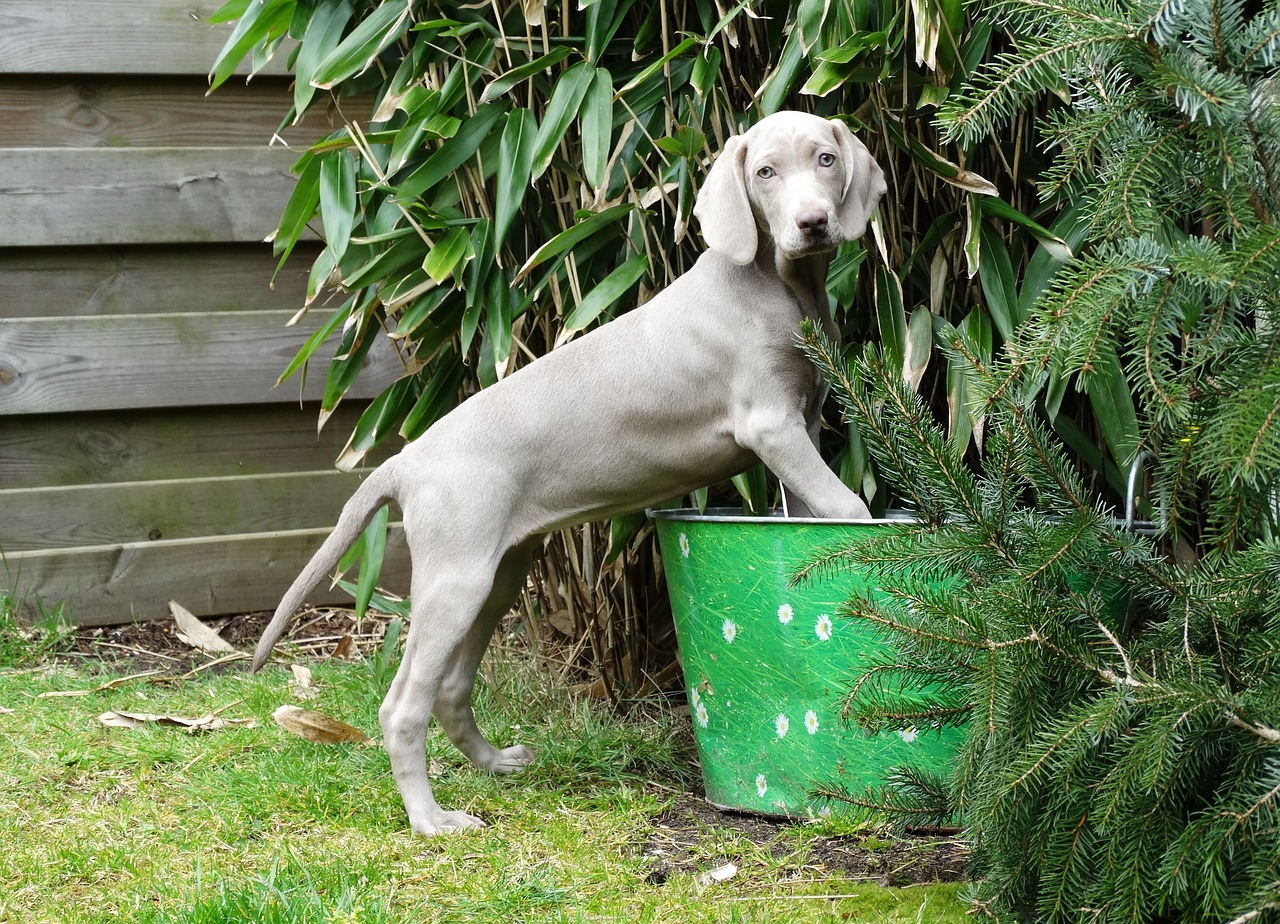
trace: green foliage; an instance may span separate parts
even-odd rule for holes
[[[829,280],[833,308],[850,343],[879,339],[899,357],[903,377],[951,408],[950,440],[961,448],[980,439],[981,423],[965,398],[965,381],[931,344],[936,317],[964,326],[987,354],[1012,332],[1024,311],[1012,286],[1013,267],[1039,252],[1045,266],[1070,253],[1061,237],[1022,214],[1034,206],[1018,155],[1019,133],[964,146],[943,142],[933,124],[934,112],[1001,38],[988,24],[969,24],[960,0],[718,3],[708,0],[642,5],[633,2],[446,4],[408,0],[231,0],[214,18],[236,24],[210,75],[216,88],[247,55],[260,64],[272,54],[288,54],[295,77],[293,118],[327,105],[336,128],[298,158],[298,181],[273,240],[282,262],[308,231],[322,235],[325,247],[313,261],[305,311],[325,311],[326,321],[281,376],[298,374],[328,337],[342,342],[326,374],[322,421],[351,386],[369,349],[395,349],[406,373],[364,413],[338,465],[352,467],[381,439],[416,437],[466,395],[646,299],[689,266],[703,248],[689,230],[699,181],[727,137],[784,105],[845,118],[874,151],[892,185],[870,249],[848,244],[836,257]],[[648,553],[615,523],[612,543],[575,534],[555,571],[575,579],[573,612],[621,615],[641,610],[654,576],[640,572]],[[886,485],[855,431],[834,446],[841,475],[881,509],[889,500]],[[758,470],[732,482],[753,510],[767,507],[777,488]],[[603,660],[635,683],[635,658],[616,646]],[[581,583],[597,571],[592,559],[622,579]],[[1005,180],[1004,199],[988,176]]]
[[[1009,158],[1003,143],[944,151],[932,123],[932,109],[956,90],[993,41],[991,27],[968,28],[959,0],[916,3],[761,2],[723,8],[707,0],[643,7],[632,3],[455,5],[408,2],[232,0],[214,18],[237,23],[210,75],[216,88],[246,54],[260,62],[294,39],[295,119],[308,107],[330,104],[340,127],[299,158],[298,185],[273,240],[285,259],[307,229],[322,230],[326,246],[313,265],[307,307],[336,296],[342,304],[284,374],[293,375],[327,336],[341,336],[343,345],[328,374],[326,413],[342,398],[370,344],[388,333],[412,381],[388,391],[362,420],[340,464],[353,465],[378,441],[395,432],[412,440],[456,401],[460,379],[446,373],[467,365],[482,385],[492,383],[524,362],[633,306],[687,268],[702,248],[687,231],[698,182],[725,137],[784,104],[848,118],[889,169],[894,209],[881,216],[878,239],[891,266],[876,284],[876,325],[854,312],[864,251],[847,247],[833,269],[832,294],[854,340],[877,335],[897,347],[906,377],[920,385],[932,355],[930,313],[1008,334],[1009,305],[987,305],[974,277],[986,261],[998,268],[1043,242],[1061,256],[1068,252],[1058,237],[995,198],[996,187],[976,170],[1001,170]],[[844,470],[853,483],[877,491],[876,475],[856,447]],[[952,437],[963,446],[974,432],[959,401]]]
[[[944,591],[896,592],[886,604],[854,598],[846,611],[892,638],[897,652],[862,679],[851,693],[850,713],[871,727],[891,719],[897,680],[934,688],[936,722],[968,722],[969,737],[951,780],[923,780],[901,771],[881,794],[845,796],[892,810],[909,823],[960,816],[974,845],[980,907],[998,919],[1048,921],[1255,921],[1280,915],[1280,545],[1276,537],[1280,447],[1277,418],[1280,175],[1274,46],[1280,38],[1280,10],[1233,3],[1123,4],[1010,0],[991,7],[1013,41],[940,116],[950,137],[972,141],[1057,94],[1041,124],[1056,157],[1041,176],[1046,200],[1074,204],[1062,214],[1081,258],[1050,275],[1026,263],[1021,288],[1033,292],[1001,352],[979,349],[972,329],[938,323],[937,334],[985,427],[980,464],[957,453],[921,397],[902,385],[891,361],[870,350],[850,366],[812,333],[806,342],[882,470],[923,521],[914,535],[851,555],[889,577],[906,566],[958,581]],[[1081,462],[1101,457],[1061,409],[1073,385],[1088,395],[1112,460],[1126,462],[1143,449],[1157,453],[1160,527],[1152,537],[1127,533]],[[1010,281],[992,277],[992,290],[1010,292]]]
[[[1124,531],[1092,496],[1031,402],[1007,389],[987,406],[986,452],[977,473],[946,448],[945,436],[923,403],[878,360],[862,360],[849,370],[828,347],[812,336],[807,345],[868,437],[871,452],[902,475],[904,494],[917,503],[924,522],[914,534],[850,552],[851,558],[880,572],[891,599],[852,598],[843,615],[862,620],[892,640],[895,654],[872,668],[851,691],[849,713],[870,729],[891,723],[908,705],[894,690],[933,689],[928,717],[940,724],[968,724],[968,735],[951,780],[922,778],[907,768],[894,772],[880,794],[843,793],[843,798],[887,809],[908,825],[945,823],[959,815],[973,844],[979,903],[999,919],[1046,921],[1226,920],[1280,908],[1280,599],[1280,543],[1261,539],[1234,555],[1212,555],[1192,567],[1166,560],[1153,540]],[[906,569],[940,579],[935,589],[893,590],[892,575]],[[993,390],[1008,381],[992,375],[985,383]]]
[[[1280,12],[1274,3],[1252,14],[1243,2],[1115,5],[1077,0],[1029,3],[1010,0],[992,8],[1017,48],[977,72],[974,91],[943,106],[940,119],[950,138],[978,139],[1051,91],[1069,93],[1071,105],[1052,108],[1041,125],[1055,158],[1040,180],[1045,199],[1076,203],[1076,232],[1088,255],[1054,276],[1012,344],[1011,378],[1034,383],[1052,420],[1070,382],[1088,394],[1113,458],[1124,464],[1144,447],[1159,454],[1173,535],[1194,546],[1233,549],[1277,528],[1272,494],[1280,460],[1276,307],[1276,279],[1280,277],[1280,173],[1280,90],[1275,81]],[[1107,424],[1121,417],[1133,423],[1118,432]]]

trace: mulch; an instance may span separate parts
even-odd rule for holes
[[[786,835],[793,822],[782,819],[720,810],[707,803],[699,791],[680,792],[665,812],[654,819],[652,832],[640,849],[651,865],[649,880],[658,885],[673,876],[705,874],[709,855],[712,863],[735,864],[743,858],[724,851],[724,845],[743,840],[767,852],[797,879],[819,879],[834,876],[892,886],[966,880],[968,847],[955,836],[818,836],[807,842],[807,849],[796,853],[794,839]],[[63,652],[81,663],[96,662],[111,672],[137,673],[156,670],[181,674],[208,664],[211,656],[191,648],[179,635],[173,623],[165,620],[117,626],[78,629]],[[348,653],[360,658],[381,643],[391,618],[373,613],[358,622],[349,609],[314,607],[299,612],[278,649],[302,659],[323,659]],[[205,621],[240,651],[251,652],[272,614],[259,611]],[[212,666],[214,670],[246,670],[247,661],[227,660]]]
[[[169,669],[182,673],[209,660],[209,656],[193,648],[181,639],[174,623],[168,620],[154,620],[132,624],[79,629],[71,641],[68,652],[74,657],[93,660],[113,669],[130,669],[135,672]],[[366,653],[383,639],[390,617],[371,613],[357,623],[351,609],[308,607],[298,612],[277,650],[290,651],[304,658],[326,659],[349,648],[356,654]],[[241,651],[252,652],[272,614],[268,612],[253,612],[238,615],[202,620],[225,640]]]

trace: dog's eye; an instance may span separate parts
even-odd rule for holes
[[[757,170],[757,176],[762,179],[770,179],[776,174],[773,168],[769,166],[763,166]]]
[[[835,162],[835,155],[829,152],[822,152],[818,158],[818,163],[824,167],[831,167]]]

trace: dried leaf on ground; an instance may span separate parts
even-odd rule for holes
[[[289,684],[289,689],[297,699],[312,700],[319,698],[319,690],[314,680],[311,670],[303,665],[293,664],[291,668],[293,679]]]
[[[352,635],[347,633],[339,640],[330,656],[333,659],[354,660],[358,659],[360,655],[354,639]]]
[[[695,877],[696,884],[702,887],[707,887],[716,883],[723,882],[738,874],[738,866],[731,862],[712,870],[701,873]]]
[[[311,741],[326,744],[351,743],[370,743],[371,739],[359,729],[319,712],[288,705],[282,705],[273,713],[273,717],[278,724],[287,731]]]
[[[233,726],[251,728],[256,726],[256,721],[252,719],[225,719],[215,714],[208,714],[197,717],[189,717],[144,713],[137,713],[113,710],[101,714],[98,718],[101,723],[109,727],[135,729],[151,724],[180,728],[191,734],[195,734],[220,730]]]
[[[206,652],[217,653],[231,653],[237,651],[234,647],[189,611],[171,599],[169,607],[178,630],[178,637],[188,645]]]

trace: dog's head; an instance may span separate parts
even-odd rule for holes
[[[843,122],[786,110],[766,117],[743,134],[730,138],[708,174],[694,205],[707,245],[740,265],[754,261],[761,231],[769,236],[782,256],[792,259],[833,249],[841,242],[863,236],[867,222],[887,188],[880,167]]]

